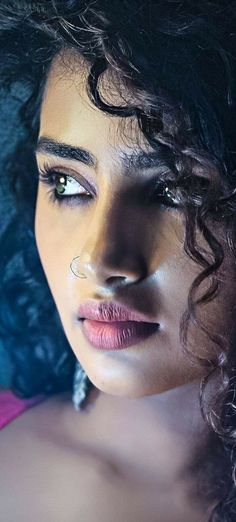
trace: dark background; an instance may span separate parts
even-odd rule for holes
[[[15,204],[11,195],[5,186],[6,176],[4,166],[6,163],[7,158],[12,152],[18,139],[23,135],[23,129],[19,122],[18,114],[18,110],[24,96],[21,86],[15,86],[15,87],[11,95],[1,92],[0,95],[0,236],[5,229],[7,224],[11,219]],[[0,338],[0,386],[8,387],[10,382],[11,368],[7,353],[4,348],[4,338]],[[0,256],[4,249],[4,245],[0,244]]]

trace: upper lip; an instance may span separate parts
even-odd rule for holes
[[[99,302],[92,300],[88,300],[85,302],[80,304],[78,309],[78,313],[79,319],[87,319],[106,322],[127,321],[148,322],[157,324],[155,320],[149,317],[144,314],[126,306],[122,304],[113,301]]]

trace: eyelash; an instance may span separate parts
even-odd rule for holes
[[[68,195],[62,196],[57,193],[56,188],[56,182],[57,178],[62,177],[67,178],[71,178],[77,182],[85,190],[87,190],[76,178],[71,175],[60,172],[55,170],[51,168],[46,165],[41,169],[39,169],[39,180],[44,184],[48,186],[52,187],[48,192],[49,198],[51,202],[61,205],[67,205],[71,206],[79,200],[81,204],[85,204],[88,200],[94,197],[91,195],[82,194]]]
[[[55,184],[56,179],[60,177],[71,178],[73,179],[86,190],[72,175],[67,174],[55,170],[44,164],[44,167],[39,170],[39,180],[44,184],[48,186],[52,187],[48,192],[50,201],[51,201],[60,205],[67,205],[71,206],[75,204],[79,201],[79,204],[86,204],[89,200],[93,199],[93,195],[80,194],[60,196],[56,191]],[[157,197],[161,206],[165,206],[166,210],[172,211],[178,209],[180,205],[172,200],[164,193],[166,189],[169,189],[169,184],[162,180],[158,181],[155,181],[154,187],[151,191],[150,197],[155,199],[155,202],[157,202]]]

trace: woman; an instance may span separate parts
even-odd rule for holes
[[[5,186],[14,197],[15,212],[2,238],[1,336],[14,368],[9,398],[19,402],[22,411],[33,405],[24,415],[13,414],[1,432],[1,519],[5,521],[147,521],[152,522],[235,521],[235,303],[236,288],[235,269],[235,104],[236,98],[235,3],[176,1],[56,1],[14,2],[0,7],[2,88],[21,92],[20,116],[24,131],[2,174]]]

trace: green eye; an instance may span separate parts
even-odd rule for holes
[[[90,195],[88,191],[76,180],[72,177],[68,175],[54,174],[55,178],[55,187],[56,189],[59,194],[64,194],[65,192],[65,197],[69,197],[75,195]]]
[[[56,182],[56,190],[60,193],[58,194],[63,194],[65,191],[65,187],[67,183],[66,178],[66,176],[61,176]]]
[[[78,180],[67,174],[63,174],[45,166],[44,170],[39,172],[39,180],[43,183],[52,187],[52,188],[49,192],[49,199],[60,204],[64,204],[71,205],[75,204],[79,202],[79,204],[87,202],[93,198],[93,196],[82,185]]]

